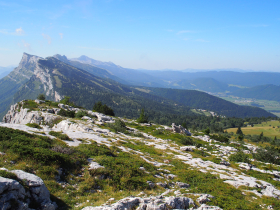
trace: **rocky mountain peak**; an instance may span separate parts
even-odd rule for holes
[[[44,59],[40,57],[35,55],[31,55],[24,52],[21,60],[18,67],[23,67],[27,65],[30,65],[32,63],[38,63],[36,62],[40,59]]]
[[[64,61],[62,62],[68,61],[68,58],[64,55],[57,54],[53,56],[55,58],[61,61]]]

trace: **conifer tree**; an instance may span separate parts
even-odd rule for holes
[[[140,114],[140,116],[137,120],[137,122],[142,123],[148,123],[148,116],[145,115],[143,107]]]
[[[243,133],[240,126],[239,126],[236,132],[236,134],[241,135],[243,135]]]

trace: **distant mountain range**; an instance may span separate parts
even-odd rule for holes
[[[82,57],[70,59],[72,61],[76,61],[108,70],[113,75],[123,80],[121,83],[141,86],[170,88],[183,89],[192,89],[215,93],[222,92],[227,92],[231,93],[243,87],[251,87],[270,84],[276,85],[280,85],[280,73],[272,72],[249,72],[238,69],[231,69],[231,71],[227,69],[223,70],[220,69],[216,71],[208,71],[189,69],[180,71],[164,69],[166,70],[149,70],[139,69],[137,70],[124,68],[111,62],[104,62],[95,60],[83,55]]]
[[[8,75],[15,67],[11,66],[7,67],[0,67],[0,79]]]
[[[274,116],[274,115],[256,107],[239,106],[208,94],[193,90],[180,90],[172,89],[134,86],[130,85],[136,80],[140,83],[146,83],[140,79],[146,78],[151,80],[160,81],[160,79],[154,77],[136,70],[123,69],[123,68],[111,63],[107,63],[112,69],[106,69],[95,66],[91,63],[94,63],[104,67],[106,64],[86,59],[84,56],[81,63],[78,58],[69,60],[64,56],[56,55],[45,59],[24,53],[21,61],[18,67],[13,70],[10,74],[0,80],[0,112],[3,115],[11,103],[17,102],[23,99],[35,99],[39,93],[43,93],[51,100],[59,101],[65,96],[70,96],[73,101],[78,105],[91,109],[95,102],[101,101],[114,109],[117,116],[126,116],[132,118],[139,117],[139,109],[144,108],[153,115],[164,116],[196,115],[191,110],[191,108],[198,108],[207,109],[226,116],[247,117]],[[220,88],[225,85],[220,82]]]

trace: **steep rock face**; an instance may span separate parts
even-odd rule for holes
[[[1,119],[6,112],[10,104],[14,102],[13,96],[20,88],[20,87],[30,79],[34,73],[38,60],[41,59],[40,57],[31,55],[24,53],[18,67],[17,67],[5,77],[0,80],[0,117]]]
[[[17,180],[1,177],[0,178],[0,210],[10,210],[14,209],[23,210],[31,210],[30,205],[36,203],[38,207],[37,209],[44,210],[55,210],[57,207],[56,203],[50,200],[50,194],[43,181],[41,178],[33,174],[28,173],[21,170],[15,170],[9,171],[5,168],[1,168],[0,170],[4,170],[9,172],[15,174],[17,178]],[[20,182],[27,186],[24,188]]]
[[[34,55],[30,55],[26,53],[24,53],[21,60],[19,64],[7,77],[14,81],[15,81],[18,83],[23,82],[29,79],[33,75],[35,70],[37,67],[37,63],[39,59],[43,59],[39,57]]]
[[[28,98],[36,98],[38,94],[43,93],[49,98],[55,101],[59,101],[63,98],[58,92],[54,90],[55,82],[55,78],[52,77],[52,72],[56,70],[52,68],[49,68],[43,64],[42,65],[42,61],[46,61],[46,59],[37,59],[34,63],[34,69],[33,74],[29,79],[29,81],[25,83],[15,95],[14,97],[16,101],[23,100],[21,99]]]

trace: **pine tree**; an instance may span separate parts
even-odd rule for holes
[[[148,116],[145,115],[144,110],[145,109],[142,109],[140,115],[140,116],[137,120],[137,122],[142,123],[148,123]]]
[[[243,133],[240,126],[239,126],[236,132],[236,134],[241,135],[243,135]]]

